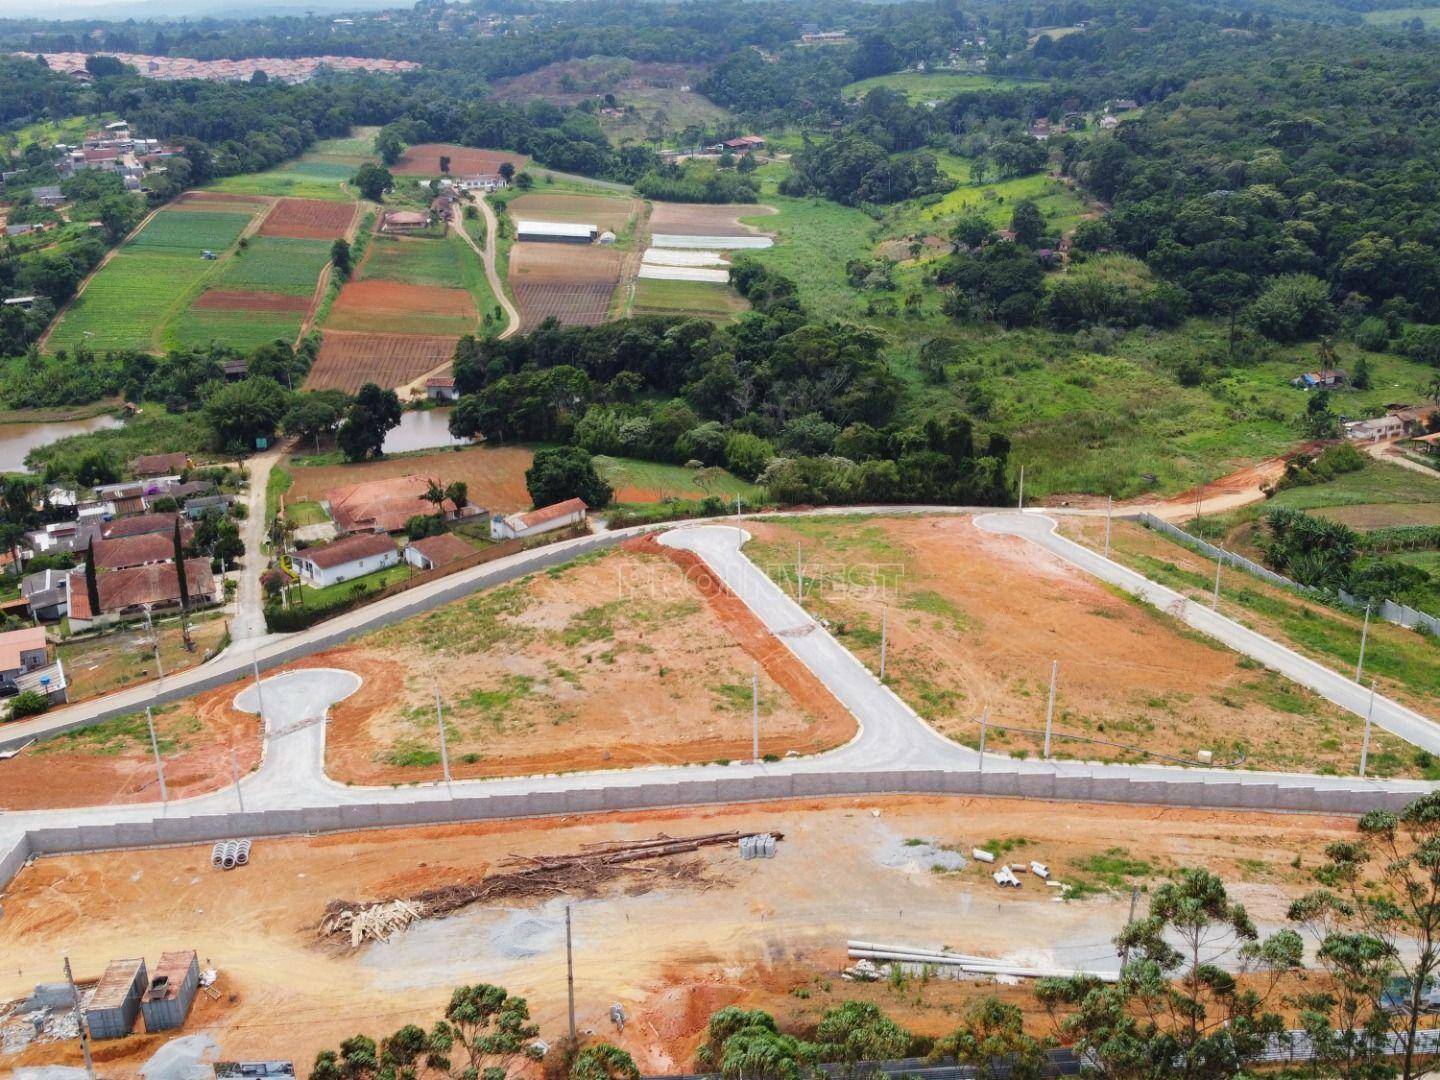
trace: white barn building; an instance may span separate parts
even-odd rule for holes
[[[523,538],[581,523],[586,520],[588,508],[585,502],[578,498],[575,498],[531,511],[504,516],[494,515],[491,520],[491,537],[495,540]]]
[[[292,554],[291,562],[297,574],[309,584],[318,588],[356,579],[398,564],[400,560],[400,554],[393,540],[386,533],[369,533],[349,536],[325,545],[306,549]]]

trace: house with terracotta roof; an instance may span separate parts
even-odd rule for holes
[[[179,573],[175,562],[165,562],[100,573],[95,577],[100,610],[93,609],[83,570],[71,571],[69,585],[69,619],[71,630],[80,630],[144,616],[148,612],[162,612],[180,608]],[[213,575],[209,558],[186,559],[184,566],[190,609],[218,604],[223,599],[223,581]]]
[[[441,511],[448,520],[456,516],[456,507],[448,500],[439,508],[424,498],[431,482],[430,478],[410,473],[404,476],[366,482],[327,490],[321,502],[330,515],[339,534],[400,532],[410,518],[419,515],[432,516]]]
[[[426,379],[426,392],[428,400],[443,403],[452,403],[458,400],[459,396],[453,377],[445,376],[437,376]]]
[[[412,541],[405,549],[403,555],[406,562],[423,572],[458,562],[474,554],[478,550],[454,534],[447,533]]]
[[[131,462],[131,470],[135,476],[142,478],[169,476],[177,476],[191,466],[190,456],[184,452],[143,455]]]
[[[113,539],[137,536],[154,533],[172,534],[180,514],[174,512],[141,514],[119,518],[103,523],[100,535],[102,539]]]
[[[320,588],[353,580],[399,564],[400,554],[393,540],[383,532],[348,536],[330,543],[296,552],[291,557],[292,566],[300,577],[313,587]]]
[[[173,561],[175,553],[173,533],[154,532],[140,535],[97,540],[92,547],[96,571],[109,571]],[[181,527],[181,546],[188,545],[193,537],[193,529],[188,525]]]
[[[506,516],[494,515],[491,520],[491,537],[497,540],[527,537],[586,522],[588,507],[582,499],[574,498],[527,512],[513,514]]]

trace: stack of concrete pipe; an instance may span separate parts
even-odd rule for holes
[[[875,963],[892,963],[923,967],[927,966],[956,968],[968,974],[985,975],[1001,975],[1031,978],[1067,978],[1083,974],[1111,983],[1118,979],[1118,972],[1084,972],[1055,968],[1030,967],[1010,964],[991,958],[948,951],[930,950],[918,947],[852,940],[847,943],[850,959],[867,959]]]
[[[212,848],[211,862],[213,868],[228,870],[248,864],[250,853],[251,843],[250,839],[219,841]]]

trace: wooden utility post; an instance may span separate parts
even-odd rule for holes
[[[72,1008],[77,1025],[78,1035],[81,1046],[85,1069],[89,1080],[95,1080],[95,1075],[92,1058],[89,1046],[88,1033],[83,1015],[81,1011],[78,991],[76,987],[70,962],[67,954],[64,958],[64,968],[67,981],[72,997]]]
[[[576,1045],[577,1036],[575,1014],[574,978],[571,916],[571,906],[567,904],[565,909],[566,927],[566,950],[569,1035],[572,1047]]]

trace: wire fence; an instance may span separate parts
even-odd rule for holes
[[[1238,568],[1271,584],[1316,598],[1337,600],[1343,606],[1356,611],[1365,610],[1366,602],[1342,589],[1333,593],[1298,583],[1252,560],[1195,536],[1147,512],[1139,514],[1137,519],[1146,527],[1169,536],[1181,544],[1231,566]],[[1387,599],[1372,607],[1372,614],[1390,623],[1440,636],[1440,619],[1408,606]]]

